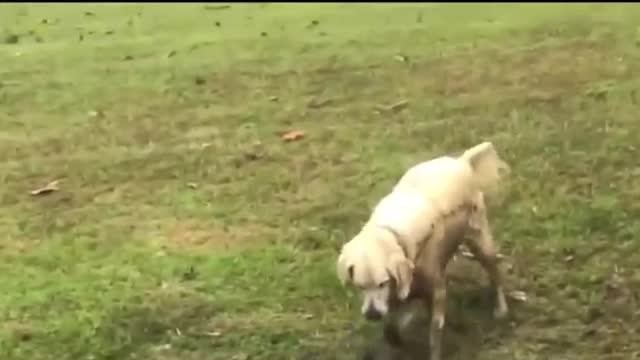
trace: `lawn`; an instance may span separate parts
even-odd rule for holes
[[[379,331],[360,317],[358,294],[339,285],[334,269],[338,248],[358,230],[372,207],[409,165],[490,139],[513,168],[506,192],[490,208],[495,236],[504,254],[508,290],[524,290],[529,300],[514,304],[509,322],[493,322],[485,277],[477,263],[454,263],[446,343],[449,359],[640,359],[639,263],[640,191],[638,96],[640,65],[640,8],[633,4],[231,4],[179,4],[0,4],[0,337],[0,358],[11,360],[101,360],[114,359],[202,360],[357,359],[365,341],[372,341]],[[58,190],[34,195],[30,192],[58,179]],[[285,142],[283,133],[300,131],[304,137]]]

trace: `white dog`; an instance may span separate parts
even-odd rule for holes
[[[357,235],[343,246],[337,262],[337,274],[343,284],[349,283],[362,291],[364,299],[361,311],[367,319],[376,320],[382,318],[397,301],[404,301],[410,296],[424,297],[431,310],[430,352],[432,360],[440,360],[441,335],[443,327],[446,301],[445,270],[448,261],[463,242],[468,246],[489,274],[496,296],[496,307],[494,312],[497,317],[505,316],[508,310],[497,265],[496,251],[489,226],[484,201],[484,193],[497,187],[500,179],[500,171],[509,167],[499,158],[491,142],[484,142],[467,150],[459,157],[443,156],[417,165],[408,170],[389,194],[378,203],[368,221]]]

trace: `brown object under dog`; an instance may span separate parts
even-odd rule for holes
[[[359,359],[362,360],[425,360],[425,354],[429,354],[429,345],[426,341],[428,328],[424,325],[429,323],[429,315],[420,300],[414,300],[397,305],[395,309],[385,318],[383,326],[383,336],[374,343],[370,344]]]

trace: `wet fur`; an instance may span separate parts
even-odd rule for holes
[[[344,245],[337,263],[338,276],[344,284],[349,282],[362,289],[365,296],[362,312],[369,317],[369,313],[380,312],[386,314],[394,304],[413,298],[422,299],[431,313],[429,331],[430,359],[440,360],[442,336],[446,306],[446,288],[445,269],[451,257],[462,243],[466,244],[488,273],[496,296],[495,316],[500,317],[506,315],[507,307],[502,288],[502,281],[497,266],[496,250],[493,241],[483,194],[499,188],[500,170],[509,168],[498,156],[491,143],[482,143],[469,149],[457,158],[441,157],[415,166],[407,171],[390,194],[380,201],[368,222],[357,236]],[[387,293],[379,289],[391,290],[391,283],[394,291],[389,291],[390,298],[383,302],[379,297]]]

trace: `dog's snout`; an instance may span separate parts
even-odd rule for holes
[[[374,321],[379,320],[382,318],[382,314],[378,310],[373,307],[368,307],[364,314],[364,315],[367,320],[369,320]]]

